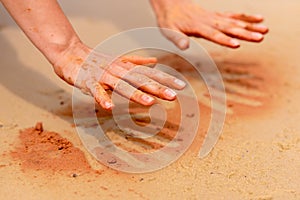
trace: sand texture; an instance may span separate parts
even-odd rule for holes
[[[300,45],[299,33],[300,2],[296,0],[283,1],[233,0],[219,1],[200,1],[205,8],[221,11],[244,11],[250,13],[262,13],[266,18],[266,23],[271,29],[262,44],[250,44],[243,41],[241,49],[232,50],[198,39],[199,43],[205,47],[216,63],[223,77],[227,95],[227,114],[222,135],[212,152],[204,159],[199,159],[197,155],[202,144],[210,117],[209,96],[203,81],[196,76],[191,66],[180,58],[171,54],[159,55],[159,62],[172,66],[185,76],[196,91],[201,112],[199,129],[196,137],[189,149],[181,158],[167,167],[151,173],[139,174],[122,173],[111,169],[99,163],[85,148],[81,142],[74,126],[72,111],[72,88],[56,77],[50,65],[32,45],[20,30],[9,21],[5,13],[1,13],[0,24],[1,69],[0,78],[0,199],[48,200],[79,199],[230,199],[300,199],[300,91],[300,73],[299,60]],[[61,3],[83,41],[93,46],[112,35],[131,28],[156,25],[147,1],[134,0],[125,2],[113,0],[101,7],[98,1],[91,1],[90,6],[84,1],[77,1],[72,5],[66,1]],[[179,109],[176,102],[166,104],[169,124],[155,137],[148,140],[137,140],[112,125],[107,127],[107,134],[115,144],[124,149],[135,152],[153,151],[162,147],[172,139],[177,128]],[[137,116],[133,119],[137,124],[146,125],[150,119],[137,114],[144,114],[148,110],[132,104],[131,111]],[[112,114],[97,108],[98,121],[104,124],[111,118]],[[91,115],[82,104],[77,106],[85,116]],[[194,116],[192,112],[185,116],[192,121]]]

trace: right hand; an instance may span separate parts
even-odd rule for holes
[[[151,2],[157,17],[158,26],[162,28],[162,33],[180,49],[187,49],[189,46],[189,36],[204,38],[218,44],[232,48],[237,48],[241,45],[237,39],[253,42],[261,42],[268,31],[268,29],[265,25],[259,24],[263,21],[263,17],[259,15],[248,15],[241,13],[220,13],[208,11],[204,9],[192,1],[190,0],[159,0],[161,1],[152,0]],[[172,31],[165,30],[170,29],[177,32],[177,35]]]
[[[155,100],[151,95],[167,100],[176,100],[176,93],[173,89],[183,89],[186,84],[182,81],[164,72],[145,66],[147,64],[154,64],[157,62],[156,58],[150,57],[129,56],[119,58],[113,61],[112,57],[107,56],[96,52],[81,43],[77,43],[66,50],[54,65],[54,69],[57,75],[70,84],[93,96],[96,102],[105,109],[110,110],[114,107],[113,103],[109,95],[107,94],[106,89],[111,89],[123,96],[137,103],[148,106],[154,104]]]

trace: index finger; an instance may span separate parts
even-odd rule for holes
[[[186,85],[187,84],[183,81],[169,74],[157,69],[145,67],[146,66],[136,66],[132,71],[137,73],[142,74],[164,85],[175,89],[183,89]]]
[[[157,62],[157,58],[155,57],[145,57],[133,55],[131,56],[122,56],[121,59],[122,62],[130,62],[137,65],[154,64],[158,63]]]
[[[241,20],[246,22],[255,23],[259,23],[263,21],[264,20],[263,16],[258,14],[254,15],[249,15],[242,13],[229,13],[225,14],[225,15],[231,18]]]

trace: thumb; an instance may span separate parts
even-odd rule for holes
[[[179,49],[184,50],[188,48],[189,48],[189,37],[176,28],[160,28],[160,30],[165,37],[176,45]]]

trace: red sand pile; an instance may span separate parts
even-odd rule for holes
[[[35,127],[25,129],[20,131],[19,137],[21,142],[19,146],[15,150],[12,154],[13,158],[17,159],[21,161],[21,166],[23,170],[29,169],[38,170],[49,170],[57,172],[66,172],[81,173],[88,172],[92,170],[84,155],[82,151],[74,146],[71,142],[66,139],[62,137],[57,133],[43,130],[43,126],[42,123],[37,123]]]

